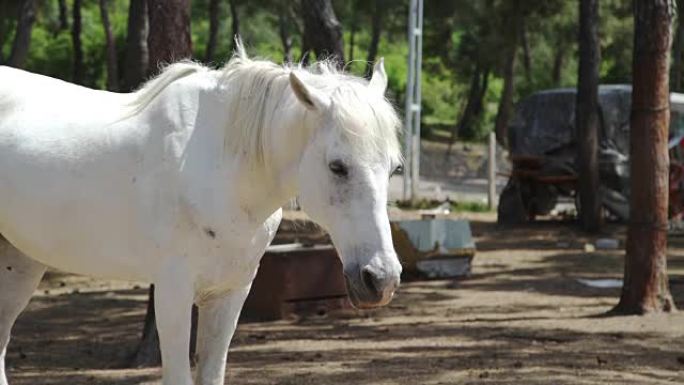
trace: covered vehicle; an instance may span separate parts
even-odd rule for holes
[[[577,178],[576,164],[575,115],[576,88],[566,88],[538,92],[520,101],[516,107],[514,116],[508,127],[508,143],[512,169],[507,185],[501,194],[498,209],[499,223],[518,223],[527,221],[539,215],[548,214],[556,205],[560,196],[575,197]],[[629,131],[631,107],[631,85],[607,85],[599,87],[599,167],[602,205],[610,215],[623,220],[628,219],[629,175]],[[671,147],[675,156],[680,157],[679,143],[684,136],[684,94],[671,94],[671,124],[670,129]]]

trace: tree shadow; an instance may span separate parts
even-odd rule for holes
[[[684,336],[670,333],[622,331],[614,325],[608,332],[588,327],[572,327],[571,323],[611,322],[586,313],[597,308],[591,298],[617,302],[620,289],[598,289],[579,284],[575,278],[621,278],[622,258],[620,250],[589,253],[578,250],[553,248],[551,239],[564,231],[560,227],[531,240],[532,250],[546,250],[516,265],[497,252],[492,264],[476,264],[472,275],[464,279],[410,282],[402,287],[389,307],[373,311],[343,311],[319,317],[307,317],[264,323],[240,323],[230,352],[229,383],[236,385],[295,384],[385,384],[389,383],[442,384],[460,383],[525,384],[574,383],[583,374],[615,383],[683,382]],[[137,384],[158,379],[158,371],[121,370],[137,345],[146,307],[147,289],[142,288],[37,296],[15,326],[7,360],[13,384],[24,385],[39,383],[50,385]],[[675,248],[669,264],[675,273],[671,275],[671,290],[679,308],[684,306],[684,253]],[[501,244],[504,233],[478,234],[479,244],[486,248]],[[567,304],[526,301],[530,294],[542,294],[555,301],[569,300]],[[56,273],[48,278],[58,287],[64,276]],[[506,300],[487,304],[492,292]],[[483,302],[470,301],[468,295],[478,294]],[[557,311],[561,306],[572,310],[562,313]],[[515,235],[526,239],[525,232]]]
[[[472,325],[465,327],[447,323],[413,323],[376,326],[349,326],[315,333],[315,343],[294,345],[301,348],[289,351],[271,347],[267,341],[259,348],[242,349],[250,343],[242,342],[234,347],[229,357],[234,369],[230,377],[236,382],[247,374],[266,370],[271,378],[278,378],[277,384],[351,383],[360,384],[395,383],[454,383],[445,379],[445,374],[464,380],[457,383],[478,382],[487,378],[487,383],[514,384],[540,384],[559,383],[553,379],[572,379],[578,371],[620,372],[638,367],[678,374],[682,366],[677,361],[684,336],[668,341],[659,346],[646,346],[640,341],[657,338],[647,333],[587,333],[561,329],[538,330],[532,327],[485,325]],[[349,335],[356,337],[347,348],[325,349],[325,340],[337,341]],[[285,328],[281,331],[296,339],[313,338],[303,325],[301,331]],[[291,371],[292,363],[301,363],[303,370]],[[276,328],[268,332],[275,332],[274,341],[281,341],[282,337]],[[329,371],[318,370],[322,366],[337,368]]]
[[[146,308],[146,289],[76,293],[35,297],[15,324],[11,341],[8,347],[7,364],[9,368],[25,369],[29,370],[38,368],[59,370],[106,369],[120,368],[125,366],[140,337],[140,331]]]

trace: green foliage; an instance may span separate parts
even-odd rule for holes
[[[422,85],[422,121],[427,125],[444,124],[454,125],[456,121],[458,113],[458,95],[464,91],[461,87],[459,83],[453,81],[454,75],[449,69],[445,67],[444,63],[435,57],[429,57],[423,62]]]
[[[555,0],[541,1],[531,0],[431,0],[425,2],[424,51],[422,74],[422,120],[425,127],[451,128],[455,126],[463,114],[474,70],[486,70],[489,75],[481,111],[468,127],[466,140],[482,140],[493,128],[502,88],[503,53],[515,34],[511,27],[515,14],[523,18],[530,66],[529,73],[525,67],[525,51],[519,40],[515,73],[515,101],[541,89],[575,86],[577,74],[577,45],[578,5],[576,1]],[[238,0],[242,38],[251,54],[276,61],[282,61],[284,54],[279,35],[279,11],[288,10],[295,60],[301,56],[301,28],[299,1],[271,0]],[[70,30],[59,30],[59,15],[57,1],[41,1],[39,7],[26,66],[28,70],[67,80],[72,78],[73,51]],[[604,83],[628,83],[631,77],[632,33],[633,28],[631,3],[623,0],[600,1],[602,54],[601,76]],[[389,95],[399,109],[403,110],[407,75],[406,21],[408,10],[408,0],[380,0],[383,11],[382,34],[377,56],[384,57],[389,78]],[[374,1],[356,0],[334,0],[335,11],[343,26],[346,56],[350,52],[351,32],[354,28],[354,60],[345,68],[356,75],[364,75],[366,58],[371,38],[371,19]],[[82,38],[86,72],[84,82],[87,86],[104,88],[106,75],[105,40],[97,1],[84,1],[82,10],[83,24]],[[208,0],[193,0],[191,13],[193,42],[195,59],[204,59],[209,30]],[[221,1],[219,13],[220,27],[214,65],[220,65],[230,57],[232,46],[232,22],[228,2]],[[0,61],[9,55],[16,22],[16,8],[13,2],[0,1]],[[124,58],[128,2],[111,0],[110,14],[121,64]],[[555,76],[553,69],[560,56],[561,64]],[[73,1],[68,1],[70,25]]]
[[[601,47],[602,51],[601,78],[604,83],[631,83],[633,41],[633,33],[634,27],[631,2],[627,2],[616,0],[606,0],[600,2],[601,30],[602,42]],[[604,17],[607,15],[611,15],[611,17]]]
[[[422,198],[418,200],[398,200],[396,203],[397,207],[406,210],[427,210],[434,209],[441,206],[445,203],[448,203],[449,209],[452,212],[487,212],[491,211],[487,204],[475,201],[464,201],[460,202],[452,201],[441,201],[439,200]]]

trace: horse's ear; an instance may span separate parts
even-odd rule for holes
[[[374,66],[372,75],[371,79],[369,83],[369,88],[381,95],[384,95],[387,87],[388,81],[384,66],[384,58],[381,57],[379,60],[377,60]]]
[[[328,108],[331,102],[329,97],[317,90],[306,85],[294,72],[290,72],[289,78],[291,87],[298,100],[308,109],[322,111]]]

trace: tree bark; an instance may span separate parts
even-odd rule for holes
[[[559,43],[556,47],[556,52],[555,50],[552,71],[552,84],[557,87],[561,86],[561,82],[562,70],[564,65],[565,59],[565,53],[566,47],[562,44]]]
[[[671,42],[671,29],[675,7],[672,0],[636,0],[634,9],[635,13],[632,107],[630,134],[630,183],[631,187],[630,204],[630,220],[628,228],[623,286],[620,301],[613,312],[624,314],[639,314],[676,310],[669,288],[667,269],[668,189],[669,160],[668,155],[668,128],[670,119],[668,70]]]
[[[677,0],[677,11],[678,13],[676,34],[674,38],[672,77],[671,76],[672,82],[671,87],[673,91],[680,92],[684,90],[684,58],[682,57],[684,54],[684,0]]]
[[[125,58],[125,64],[122,90],[126,91],[130,91],[137,88],[143,82],[148,71],[148,52],[147,43],[148,33],[147,0],[131,0],[129,6]]]
[[[528,83],[532,81],[532,63],[531,52],[525,19],[524,17],[521,17],[520,25],[520,29],[519,33],[522,41],[523,57],[523,67],[525,72],[525,76]]]
[[[7,1],[0,1],[0,47],[4,47],[7,40],[10,34],[10,20],[15,20],[16,4],[5,2]],[[5,59],[2,48],[0,51],[0,64],[5,64]]]
[[[118,62],[116,44],[115,39],[112,32],[108,9],[108,0],[100,0],[99,3],[101,17],[106,39],[107,72],[107,89],[111,91],[118,91],[119,87],[118,80]]]
[[[576,130],[577,150],[576,161],[579,177],[579,217],[582,228],[587,231],[594,233],[600,230],[602,223],[598,155],[599,107],[598,98],[600,55],[598,0],[579,0],[579,53],[578,90],[576,98]]]
[[[192,47],[190,31],[190,0],[148,0],[149,31],[148,40],[149,58],[148,75],[155,76],[163,64],[170,63],[192,56]],[[154,286],[151,285],[142,338],[133,359],[132,366],[139,367],[158,366],[161,362],[161,357],[159,351],[159,339],[156,324],[156,317],[154,309]],[[196,322],[194,322],[192,333],[196,333]],[[191,346],[190,356],[192,357],[195,348]]]
[[[279,4],[280,9],[279,10],[278,18],[279,28],[279,35],[283,46],[284,56],[284,62],[289,63],[293,62],[292,47],[293,43],[289,25],[290,19],[288,9],[288,5],[286,1],[281,1]]]
[[[501,145],[506,149],[508,141],[508,125],[513,105],[514,89],[514,80],[517,52],[523,20],[521,13],[519,0],[513,0],[513,12],[509,19],[507,30],[512,31],[506,42],[503,69],[503,73],[504,83],[496,117],[494,129],[497,141]]]
[[[190,0],[148,0],[149,28],[148,42],[149,60],[148,75],[156,75],[162,65],[175,62],[182,59],[186,59],[192,57],[192,46],[190,30]]]
[[[71,29],[73,52],[73,66],[72,81],[77,84],[83,84],[84,69],[83,54],[81,38],[82,23],[81,12],[82,0],[74,0],[72,12],[72,31]]]
[[[336,16],[330,0],[302,0],[302,9],[304,24],[304,31],[305,47],[311,48],[316,55],[317,59],[328,59],[335,63],[338,68],[342,68],[344,64],[344,53],[342,29],[341,25]]]
[[[19,12],[16,31],[10,55],[7,62],[8,65],[18,68],[22,68],[25,66],[28,55],[30,44],[32,31],[36,16],[36,4],[34,0],[24,0],[21,5]]]
[[[151,285],[149,289],[147,309],[142,332],[142,336],[137,350],[132,360],[134,367],[150,367],[159,365],[161,362],[161,356],[158,332],[156,326],[156,318],[154,308],[154,285]]]
[[[513,104],[514,88],[514,76],[516,60],[517,43],[517,39],[513,39],[508,49],[505,59],[503,74],[504,82],[502,93],[499,103],[497,115],[495,121],[495,131],[497,142],[504,147],[507,147],[508,137],[508,124],[510,117]]]
[[[378,51],[378,48],[380,40],[382,25],[382,15],[384,10],[381,0],[374,0],[374,5],[371,26],[372,24],[371,40],[366,61],[365,77],[370,78],[372,71],[374,61],[375,62]]]
[[[348,59],[351,63],[354,61],[354,57],[355,41],[356,34],[358,27],[358,15],[357,4],[354,0],[351,4],[352,10],[350,30],[349,46],[348,55]]]
[[[59,16],[59,29],[60,31],[65,30],[67,30],[69,26],[68,23],[68,9],[67,5],[66,0],[58,0]]]
[[[235,39],[240,36],[240,21],[239,14],[237,6],[237,0],[230,0],[230,6],[232,25],[232,48],[234,52],[236,49],[236,45]]]
[[[474,135],[473,125],[483,110],[483,100],[486,93],[488,83],[489,73],[488,69],[482,69],[481,64],[476,64],[471,79],[467,101],[462,114],[459,120],[452,130],[447,151],[447,158],[450,154],[451,148],[457,136],[466,139],[471,139]]]
[[[303,65],[307,65],[310,63],[311,57],[311,47],[309,46],[305,36],[302,33],[301,38],[301,43],[302,49],[300,58],[299,59],[299,63],[300,61]]]
[[[214,59],[217,43],[217,38],[218,32],[220,25],[219,4],[219,0],[210,0],[209,5],[209,35],[206,48],[205,53],[204,61],[208,63],[213,61]]]

